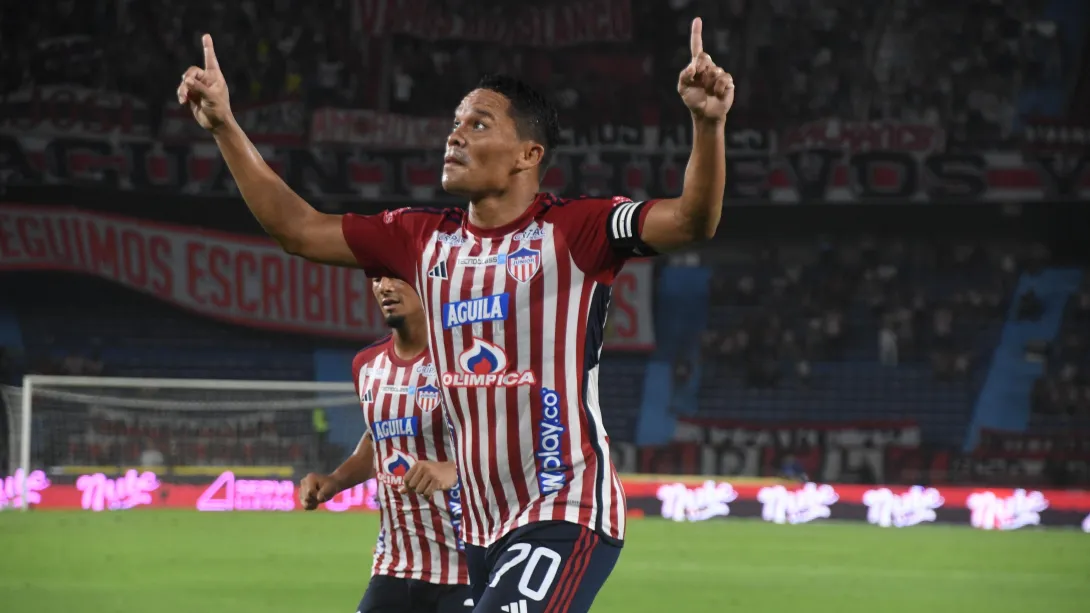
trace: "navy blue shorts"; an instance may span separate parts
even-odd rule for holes
[[[488,548],[465,545],[475,613],[572,613],[589,611],[591,604],[615,566],[621,551],[620,546],[607,543],[596,533],[585,527],[562,521],[537,522],[514,530]]]
[[[468,585],[451,585],[433,584],[418,580],[376,575],[371,578],[367,589],[358,607],[358,613],[468,613],[473,610],[471,591]]]

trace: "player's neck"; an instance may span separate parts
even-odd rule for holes
[[[404,327],[393,330],[393,349],[398,358],[407,361],[411,360],[417,357],[427,349],[427,337],[424,330],[415,330],[411,332]]]
[[[473,226],[483,229],[490,229],[502,227],[518,219],[534,202],[537,194],[538,186],[520,186],[502,194],[481,197],[470,202],[468,210],[469,221]]]

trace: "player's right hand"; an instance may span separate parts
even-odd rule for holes
[[[315,473],[308,473],[300,482],[299,496],[302,507],[307,511],[316,509],[322,503],[327,502],[339,493],[339,489],[334,479],[329,475],[322,475]]]
[[[177,97],[179,104],[188,106],[201,127],[213,131],[228,123],[232,118],[229,100],[229,91],[214,50],[212,38],[209,34],[204,34],[202,40],[204,55],[204,68],[190,66],[182,76],[181,82],[177,90]]]

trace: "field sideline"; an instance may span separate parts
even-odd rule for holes
[[[1009,533],[985,532],[960,527],[924,526],[898,530],[844,522],[789,526],[737,519],[681,524],[655,519],[630,521],[629,539],[616,571],[596,602],[596,613],[734,611],[833,613],[1008,612],[1077,613],[1090,608],[1090,536],[1071,530],[1028,529]],[[297,613],[354,611],[368,578],[378,516],[371,514],[196,513],[187,511],[137,510],[111,513],[63,512],[0,512],[0,610],[6,613],[143,612],[167,613],[226,612]]]

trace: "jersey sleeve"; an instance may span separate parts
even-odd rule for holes
[[[361,375],[361,371],[374,356],[374,352],[373,345],[359,351],[353,358],[350,376],[352,380],[356,395],[362,405]],[[364,434],[370,433],[370,425],[365,415],[364,424]]]
[[[345,214],[342,218],[342,233],[357,262],[368,277],[388,276],[411,282],[415,279],[415,271],[421,245],[427,232],[427,222],[434,216],[418,209],[403,208],[372,215]]]
[[[589,198],[570,201],[560,207],[557,222],[563,229],[572,258],[582,271],[591,275],[604,275],[609,282],[621,269],[628,258],[656,256],[655,251],[641,240],[641,231],[648,212],[659,200],[633,201],[624,197],[608,198]]]

